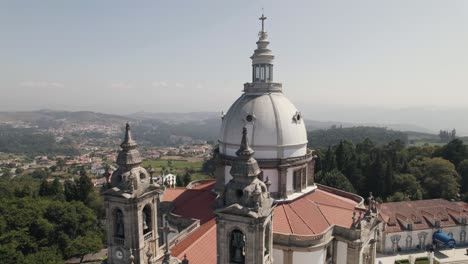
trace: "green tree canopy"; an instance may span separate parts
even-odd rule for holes
[[[336,169],[329,172],[321,172],[317,174],[317,182],[324,185],[342,190],[349,192],[354,193],[356,192],[353,186],[346,177],[338,170]]]
[[[459,193],[460,187],[459,183],[460,177],[455,169],[455,167],[450,161],[440,158],[425,158],[421,160],[413,162],[411,168],[412,174],[416,176],[424,190],[423,197],[426,198],[436,198],[455,199]]]
[[[434,152],[434,157],[441,157],[452,162],[455,166],[458,166],[461,161],[465,159],[468,159],[468,149],[466,145],[464,145],[462,140],[458,139],[454,139],[447,144],[442,147],[438,149]]]

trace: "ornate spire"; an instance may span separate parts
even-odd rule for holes
[[[242,134],[242,138],[241,142],[240,147],[236,152],[236,155],[242,159],[249,159],[253,156],[254,152],[252,148],[251,149],[248,142],[247,129],[246,127],[243,127]]]
[[[134,141],[132,137],[129,123],[126,123],[126,130],[124,140],[120,145],[122,149],[127,150],[134,148],[135,148],[138,146],[136,142],[137,141]]]
[[[235,178],[237,177],[242,178],[255,178],[261,172],[257,162],[253,157],[254,152],[252,148],[250,148],[248,141],[247,133],[247,129],[245,126],[242,131],[242,138],[240,147],[235,154],[239,157],[233,163],[230,171],[231,175]]]
[[[121,166],[128,167],[130,167],[141,164],[142,160],[140,154],[136,148],[137,148],[138,144],[133,139],[131,133],[130,126],[127,122],[124,140],[120,145],[122,149],[119,153],[117,159],[117,164]]]

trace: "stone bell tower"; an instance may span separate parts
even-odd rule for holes
[[[159,186],[153,183],[149,174],[144,168],[140,166],[142,159],[137,149],[137,144],[132,138],[129,123],[126,126],[125,138],[121,145],[122,150],[118,153],[117,162],[119,167],[112,175],[110,181],[110,188],[103,193],[106,211],[108,251],[108,260],[110,264],[130,263],[132,259],[135,264],[151,263],[158,255],[157,203],[159,198]]]
[[[222,194],[216,201],[215,205],[215,209],[217,225],[217,264],[234,263],[240,264],[253,263],[264,264],[273,262],[272,255],[272,214],[274,206],[268,190],[270,184],[268,178],[265,183],[257,179],[261,172],[256,160],[252,157],[255,152],[249,147],[247,136],[247,130],[244,126],[243,130],[241,144],[239,149],[236,153],[237,157],[234,161],[230,173],[234,177],[226,185]]]

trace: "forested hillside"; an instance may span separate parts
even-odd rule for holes
[[[402,140],[394,140],[386,144],[379,145],[368,138],[356,143],[344,139],[336,145],[317,149],[318,158],[316,162],[316,182],[353,192],[365,197],[371,192],[382,201],[395,201],[439,198],[452,199],[463,199],[468,200],[468,148],[461,140],[456,139],[442,146],[406,146]]]
[[[44,171],[33,175],[18,176],[12,179],[5,177],[0,177],[0,263],[9,264],[24,263],[28,264],[47,263],[63,263],[63,260],[73,257],[82,257],[86,254],[99,251],[103,246],[104,233],[99,221],[104,217],[102,198],[93,190],[93,186],[88,176],[83,173],[76,182],[66,181],[64,187],[57,179],[52,182],[47,182],[48,172]],[[42,179],[34,178],[34,175],[44,175]]]
[[[336,145],[342,140],[347,140],[356,144],[366,139],[370,139],[374,143],[379,145],[388,143],[395,140],[398,140],[404,143],[407,143],[408,137],[406,133],[399,131],[390,130],[386,128],[374,127],[351,127],[345,128],[333,126],[329,129],[323,129],[311,131],[308,134],[309,147],[314,148],[321,148]]]
[[[33,156],[36,155],[75,155],[79,153],[73,146],[71,140],[65,139],[57,143],[55,137],[49,133],[38,133],[37,129],[31,128],[15,128],[5,125],[0,125],[0,152],[25,154]]]

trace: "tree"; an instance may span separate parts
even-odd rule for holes
[[[50,194],[50,190],[49,183],[47,179],[48,178],[43,178],[40,185],[39,191],[39,195],[42,196],[49,196]]]
[[[57,199],[62,200],[64,199],[64,196],[63,187],[58,178],[54,178],[54,179],[51,185],[50,183],[49,190],[49,195],[53,196]]]
[[[67,179],[64,183],[64,193],[66,201],[78,200],[78,191],[76,186],[75,183],[70,180]]]
[[[84,202],[86,201],[89,195],[92,191],[94,186],[91,180],[87,175],[86,171],[83,169],[82,169],[80,175],[81,173],[80,178],[79,177],[77,188],[79,201],[80,200]]]
[[[186,186],[192,181],[191,176],[191,175],[188,171],[184,174],[183,178],[183,182],[184,186]]]
[[[459,193],[460,187],[459,183],[460,177],[455,169],[455,167],[450,161],[440,158],[426,158],[422,160],[413,162],[411,170],[421,184],[423,191],[424,198],[434,198],[455,199]]]
[[[381,197],[385,195],[386,191],[385,184],[383,184],[385,181],[387,169],[386,171],[386,163],[384,162],[384,158],[382,154],[381,150],[375,150],[375,158],[368,168],[368,172],[366,180],[367,186],[366,193],[373,192],[377,196]]]
[[[421,186],[414,175],[410,174],[396,174],[393,182],[394,184],[392,189],[396,192],[390,196],[394,198],[387,198],[387,200],[391,199],[389,200],[396,201],[395,198],[401,194],[410,199],[411,200],[418,200],[422,199],[422,195],[423,191]],[[397,195],[395,194],[400,193]]]
[[[82,262],[85,255],[91,253],[95,253],[99,251],[102,247],[103,246],[101,238],[95,233],[93,232],[87,232],[82,236],[80,236],[73,240],[68,248],[68,255],[80,257],[80,263]]]
[[[213,176],[216,168],[216,160],[213,156],[212,158],[204,161],[202,166],[202,170],[205,174]]]
[[[2,168],[2,176],[6,178],[10,178],[12,176],[11,169],[7,168]]]
[[[184,184],[184,182],[181,178],[181,177],[176,176],[176,186],[181,187],[185,187]]]
[[[31,175],[34,179],[35,178],[41,179],[46,178],[50,176],[50,173],[48,169],[42,168],[38,168],[34,170]]]
[[[457,171],[458,172],[461,178],[461,193],[467,193],[468,191],[468,159],[466,159],[462,161],[458,164]]]
[[[331,147],[332,146],[329,146],[327,152],[325,153],[325,157],[322,164],[323,168],[324,171],[327,172],[331,171],[337,167],[336,162],[335,155]]]
[[[66,163],[64,159],[60,158],[58,158],[56,162],[56,164],[57,168],[61,171],[63,171],[63,170],[66,165]]]
[[[387,202],[392,202],[407,201],[409,200],[407,195],[401,192],[395,192],[395,193],[388,197],[386,198]]]
[[[451,162],[456,166],[458,166],[461,161],[465,159],[468,159],[468,149],[466,145],[464,145],[462,140],[458,139],[454,139],[447,144],[442,147],[434,152],[434,157],[441,157]]]
[[[317,176],[317,179],[318,183],[331,187],[349,192],[354,193],[356,192],[353,186],[349,181],[339,170],[336,169],[329,172],[319,172]]]

